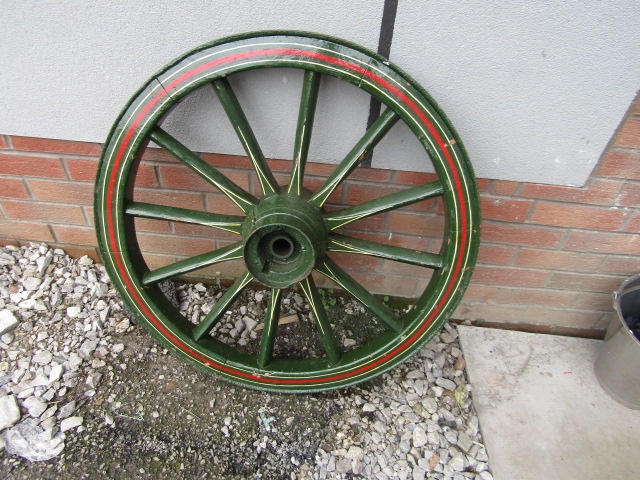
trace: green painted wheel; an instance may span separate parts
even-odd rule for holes
[[[470,278],[478,251],[480,218],[478,196],[472,169],[456,132],[430,96],[406,74],[373,52],[339,40],[300,32],[263,32],[228,38],[201,47],[172,62],[151,79],[132,98],[114,124],[105,145],[96,182],[95,207],[96,228],[103,260],[113,281],[126,302],[147,330],[174,354],[204,370],[246,387],[285,392],[321,391],[365,381],[397,365],[437,333],[458,304]],[[247,70],[283,67],[300,70],[303,78],[291,174],[287,181],[278,182],[269,167],[229,80]],[[330,174],[314,189],[305,188],[304,176],[321,78],[327,76],[352,84],[379,100],[386,109]],[[240,186],[222,169],[214,167],[162,129],[163,121],[174,106],[201,87],[211,84],[251,161],[261,194]],[[436,180],[339,209],[328,209],[325,203],[397,122],[404,122],[421,143],[432,162]],[[144,150],[151,140],[236,205],[242,214],[216,213],[138,199],[136,177]],[[444,219],[440,240],[434,251],[421,251],[382,241],[365,240],[348,234],[351,222],[416,204],[429,199],[438,199]],[[423,270],[430,280],[412,308],[394,312],[338,264],[345,252]],[[236,237],[224,246],[195,255],[152,269],[141,252],[139,224],[150,219],[167,221],[174,225],[193,225]],[[157,284],[228,260],[242,264],[237,278],[198,324],[193,324],[165,298]],[[233,303],[251,285],[258,282],[270,288],[260,341],[254,352],[233,347],[211,334]],[[308,300],[315,337],[323,352],[318,358],[289,358],[274,354],[283,293],[288,288],[300,288]],[[322,274],[367,308],[378,327],[374,335],[349,350],[339,343],[313,275]]]

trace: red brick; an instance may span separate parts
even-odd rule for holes
[[[84,181],[94,181],[97,175],[98,159],[65,159],[64,162],[66,163],[70,176],[73,180]]]
[[[154,166],[146,163],[139,164],[138,170],[136,174],[136,178],[135,183],[136,187],[157,187],[158,183]]]
[[[523,197],[574,203],[601,205],[613,205],[615,198],[620,190],[621,184],[619,181],[594,178],[588,187],[581,188],[552,185],[533,184],[529,183],[524,185],[523,192]]]
[[[147,147],[144,151],[142,156],[142,160],[145,161],[159,162],[176,163],[180,161],[168,152],[163,149],[159,148]]]
[[[6,141],[4,136],[2,135],[0,135],[0,149],[5,149],[9,148],[8,144]]]
[[[383,234],[379,232],[371,231],[357,231],[348,230],[344,234],[352,237],[380,243],[391,245],[422,251],[438,251],[429,249],[431,242],[429,238],[396,234]]]
[[[377,295],[391,295],[406,298],[415,298],[416,294],[423,293],[418,291],[418,283],[416,279],[407,277],[388,275],[381,275],[377,273],[366,274],[358,273],[349,273],[353,278],[370,292]]]
[[[493,266],[477,265],[473,274],[472,281],[483,284],[519,287],[540,287],[544,286],[548,276],[547,272],[538,270],[531,270],[508,267],[499,267]]]
[[[553,272],[550,277],[547,287],[551,288],[569,290],[592,292],[610,292],[616,290],[624,278],[615,276],[579,274],[560,272]]]
[[[356,205],[367,201],[379,199],[383,197],[407,189],[391,185],[382,185],[361,183],[347,182],[347,192],[346,203],[349,205]],[[433,210],[435,205],[436,199],[430,199],[405,206],[404,209],[424,212]]]
[[[54,204],[49,204],[4,200],[2,206],[8,218],[19,220],[30,220],[46,222],[76,224],[85,224],[85,220],[81,208],[77,206]]]
[[[220,213],[232,215],[244,215],[241,209],[227,197],[225,195],[217,194],[207,194],[206,197],[207,207],[207,211],[215,213]]]
[[[287,174],[291,172],[293,163],[289,160],[273,159],[268,159],[267,164],[272,172],[273,173]],[[313,168],[311,162],[308,162],[305,167],[305,172],[309,172],[309,168]],[[249,164],[246,168],[249,169],[253,169]],[[236,165],[229,165],[235,168],[239,167]]]
[[[173,192],[164,190],[154,189],[144,189],[140,188],[135,190],[134,195],[134,200],[138,202],[145,202],[160,205],[171,206],[199,210],[203,210],[204,206],[204,197],[202,193]]]
[[[562,227],[591,229],[600,230],[618,230],[627,217],[629,213],[623,210],[617,210],[576,205],[570,205],[546,202],[540,202],[535,208],[530,221],[538,224]]]
[[[175,263],[176,259],[172,256],[159,255],[147,253],[143,255],[145,262],[150,270],[152,270],[168,265]]]
[[[176,235],[168,235],[145,233],[139,233],[137,237],[141,250],[145,252],[158,253],[166,255],[174,254],[177,255],[186,255],[184,254],[195,255],[215,250],[215,243],[211,240],[192,237],[180,237]]]
[[[305,178],[307,174],[308,175],[316,176],[325,178],[331,174],[336,168],[337,164],[322,163],[316,162],[308,162],[305,168]],[[279,165],[281,165],[280,171],[284,173],[290,173],[292,166],[291,162],[287,161],[280,161]]]
[[[161,233],[171,233],[169,222],[162,220],[149,219],[145,218],[140,218],[138,217],[134,219],[134,223],[136,231],[156,232]]]
[[[559,308],[566,308],[571,306],[574,302],[578,294],[574,292],[553,290],[547,289],[519,288],[501,287],[496,294],[494,298],[496,303],[501,304],[528,305],[532,305],[547,306]]]
[[[389,217],[389,230],[402,234],[407,234],[434,237],[442,237],[444,230],[444,217],[426,214],[422,215],[399,212],[390,212]]]
[[[614,144],[617,147],[636,148],[640,148],[640,119],[629,118],[623,125],[621,129],[615,137]]]
[[[516,251],[516,247],[501,245],[495,245],[481,244],[478,257],[478,262],[480,263],[496,265],[510,265]]]
[[[347,190],[346,203],[349,205],[357,205],[364,202],[381,198],[381,197],[401,191],[403,189],[396,186],[378,185],[372,185],[359,183],[349,182]]]
[[[241,171],[252,172],[254,171],[253,165],[247,156],[242,156],[222,154],[202,153],[200,156],[208,163],[216,168],[223,168],[236,169]],[[286,171],[290,170],[290,167],[284,170]],[[268,159],[267,164],[270,164]]]
[[[597,324],[601,317],[601,312],[585,311],[561,309],[547,308],[534,306],[530,306],[523,313],[521,318],[523,322],[529,322],[539,324],[568,326],[582,328],[593,328]]]
[[[98,156],[101,152],[101,145],[96,143],[81,142],[41,138],[28,137],[12,136],[12,143],[15,150],[57,153],[77,155],[89,155]]]
[[[499,195],[511,196],[515,195],[518,189],[521,184],[520,182],[501,180],[494,180],[490,182],[489,191],[494,194]]]
[[[351,180],[359,180],[382,183],[390,183],[393,171],[386,169],[369,168],[365,167],[358,167],[347,177]],[[335,169],[335,166],[332,167]]]
[[[482,196],[481,200],[482,218],[490,220],[499,220],[511,222],[524,222],[533,202],[529,200],[520,200],[506,199],[499,197]]]
[[[12,198],[25,199],[29,198],[29,194],[25,186],[23,181],[19,179],[9,178],[0,178],[0,197]]]
[[[30,179],[28,182],[35,199],[42,201],[83,205],[89,205],[93,204],[94,184],[86,182],[82,183],[78,182],[56,181]]]
[[[482,236],[483,240],[488,242],[503,243],[519,246],[531,246],[545,248],[557,248],[564,236],[564,232],[559,230],[555,229],[526,225],[513,225],[502,223],[495,223],[488,221],[484,221],[482,227]]]
[[[37,156],[0,154],[0,174],[8,175],[27,176],[32,176],[52,178],[65,178],[65,174],[59,159],[39,157]]]
[[[97,245],[97,240],[95,231],[93,228],[83,227],[78,227],[59,225],[51,225],[57,242],[62,243],[78,245]]]
[[[628,232],[633,232],[637,233],[640,232],[640,215],[639,213],[635,213],[634,215],[621,230]]]
[[[161,165],[158,168],[162,186],[166,188],[178,189],[194,191],[219,192],[219,190],[187,167],[182,165]],[[239,171],[221,171],[226,177],[247,191],[249,186],[247,173]]]
[[[328,255],[333,261],[343,269],[347,271],[368,272],[376,272],[382,269],[383,260],[375,257],[367,256],[358,254],[354,254],[334,252],[329,252]]]
[[[601,268],[599,269],[599,273],[618,275],[633,275],[640,272],[640,256],[628,256],[612,255],[607,257]]]
[[[386,259],[382,267],[382,273],[385,275],[398,275],[423,279],[424,280],[430,279],[433,273],[433,270],[423,267],[387,260]]]
[[[47,225],[37,223],[25,222],[19,222],[0,220],[0,239],[8,239],[25,240],[51,242],[55,240],[54,239]]]
[[[595,272],[601,264],[603,260],[603,256],[590,254],[561,251],[543,250],[523,248],[516,259],[516,265],[524,267],[529,267],[553,270],[565,270],[581,272]]]
[[[400,171],[396,171],[394,182],[399,185],[403,185],[414,186],[422,185],[439,180],[435,173],[418,172]]]
[[[82,207],[86,214],[86,218],[88,219],[90,227],[95,225],[94,218],[94,211],[93,207],[85,206]]]
[[[565,250],[583,251],[599,253],[628,254],[626,255],[640,254],[640,236],[635,234],[613,233],[598,232],[572,231],[565,246]]]
[[[471,283],[467,288],[464,294],[464,299],[472,301],[489,301],[493,300],[498,291],[498,287],[482,285]]]
[[[312,192],[316,192],[324,184],[325,180],[324,178],[306,176],[304,180],[304,186]],[[344,183],[342,183],[334,190],[327,200],[327,203],[332,204],[342,204],[342,198],[344,187]]]
[[[476,178],[476,182],[477,186],[479,192],[483,192],[487,190],[489,186],[490,180],[485,178]]]
[[[640,180],[640,153],[632,151],[614,151],[607,153],[599,167],[598,175],[604,177],[613,177],[627,179]]]
[[[629,206],[636,207],[640,206],[640,184],[634,184],[628,183],[622,186],[622,190],[619,195],[617,199],[617,205],[624,206]]]
[[[584,292],[578,294],[572,308],[588,310],[605,311],[610,311],[613,307],[613,302],[614,298],[613,293],[598,293]]]
[[[640,115],[640,96],[636,98],[636,99],[631,110],[631,114],[634,115]]]

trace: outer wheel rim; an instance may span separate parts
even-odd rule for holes
[[[461,143],[452,127],[433,101],[410,77],[372,52],[338,40],[296,32],[253,33],[223,40],[198,48],[168,65],[135,95],[118,118],[105,145],[96,184],[96,227],[102,256],[113,280],[125,300],[152,334],[178,356],[207,371],[248,387],[280,391],[314,391],[341,387],[369,379],[391,368],[406,358],[437,332],[458,303],[469,280],[479,244],[479,210],[473,173]],[[156,288],[144,287],[145,278],[134,266],[141,258],[129,236],[134,207],[126,200],[140,152],[153,135],[154,127],[173,104],[203,84],[213,82],[224,91],[224,77],[238,71],[269,66],[303,68],[311,76],[319,74],[336,76],[360,87],[387,105],[391,116],[399,117],[413,130],[430,154],[440,181],[432,190],[443,197],[446,208],[445,245],[439,257],[442,265],[436,269],[433,279],[412,310],[403,317],[403,322],[364,346],[340,356],[327,350],[327,358],[294,365],[289,362],[251,357],[210,339],[194,340],[184,319],[177,314]],[[329,234],[328,248],[333,251],[367,252],[360,245]],[[341,285],[342,276],[337,266],[320,255],[315,268]],[[299,283],[314,311],[321,314],[316,288],[311,276]],[[288,192],[302,197],[301,184],[304,163],[298,165],[296,156]],[[270,171],[257,166],[258,176],[265,195],[283,195],[269,178]],[[247,213],[258,200],[234,192],[225,192]],[[335,213],[323,216],[330,232],[353,218]],[[222,259],[242,257],[242,245],[234,245],[219,253]],[[321,205],[331,193],[321,188],[308,201]],[[248,273],[236,281],[234,287],[241,291],[254,277]],[[280,289],[273,290],[273,302],[279,301]],[[302,140],[295,145],[301,151],[308,147]],[[347,213],[355,217],[364,213],[356,209]],[[240,234],[240,226],[233,226],[233,231]],[[278,305],[271,307],[277,317]]]

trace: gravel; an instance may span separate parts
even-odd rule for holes
[[[204,374],[170,356],[126,316],[126,312],[103,267],[87,257],[75,259],[44,244],[0,248],[0,458],[0,478],[34,478],[69,479],[88,478],[274,478],[475,479],[490,480],[488,459],[464,370],[465,366],[455,326],[449,325],[409,361],[372,381],[346,389],[307,395],[277,395],[236,387]],[[213,334],[238,348],[251,352],[256,348],[269,292],[248,289]],[[322,355],[321,347],[313,338],[306,299],[294,290],[285,295],[282,314],[290,341],[276,344],[275,354],[291,354],[294,346],[304,344],[304,356]],[[169,284],[164,291],[190,320],[197,323],[223,291],[218,285]],[[352,319],[367,312],[356,302],[322,295],[334,314]],[[338,341],[349,349],[364,341],[359,332],[337,326]]]

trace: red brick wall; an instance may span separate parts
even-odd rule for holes
[[[478,264],[470,287],[454,317],[460,319],[534,326],[541,330],[586,332],[605,328],[612,315],[612,293],[627,276],[640,272],[640,116],[640,101],[635,101],[584,188],[577,188],[480,179],[483,214],[483,238]],[[95,253],[96,238],[93,227],[93,182],[101,146],[96,144],[11,136],[0,136],[0,244],[40,240],[66,249],[72,254]],[[235,206],[164,152],[149,148],[138,174],[136,199],[212,211],[232,212]],[[418,249],[438,250],[443,222],[440,201],[429,201],[350,224],[349,234]],[[140,243],[148,253],[147,262],[154,267],[182,258],[185,251],[195,254],[224,246],[234,239],[229,235],[211,236],[211,231],[200,227],[140,219]],[[392,294],[415,295],[422,291],[426,282],[424,270],[371,258],[342,256],[350,273],[373,291]],[[375,195],[394,192],[400,185],[417,184],[431,179],[429,174],[360,168],[329,199],[333,206],[363,202]],[[205,153],[204,159],[217,166],[243,188],[255,191],[257,183],[246,158]],[[306,177],[308,187],[314,189],[333,166],[310,163]],[[281,184],[287,181],[291,163],[275,160],[269,162]],[[231,263],[221,274],[231,274],[240,267]],[[170,197],[161,194],[163,189],[171,189]]]

